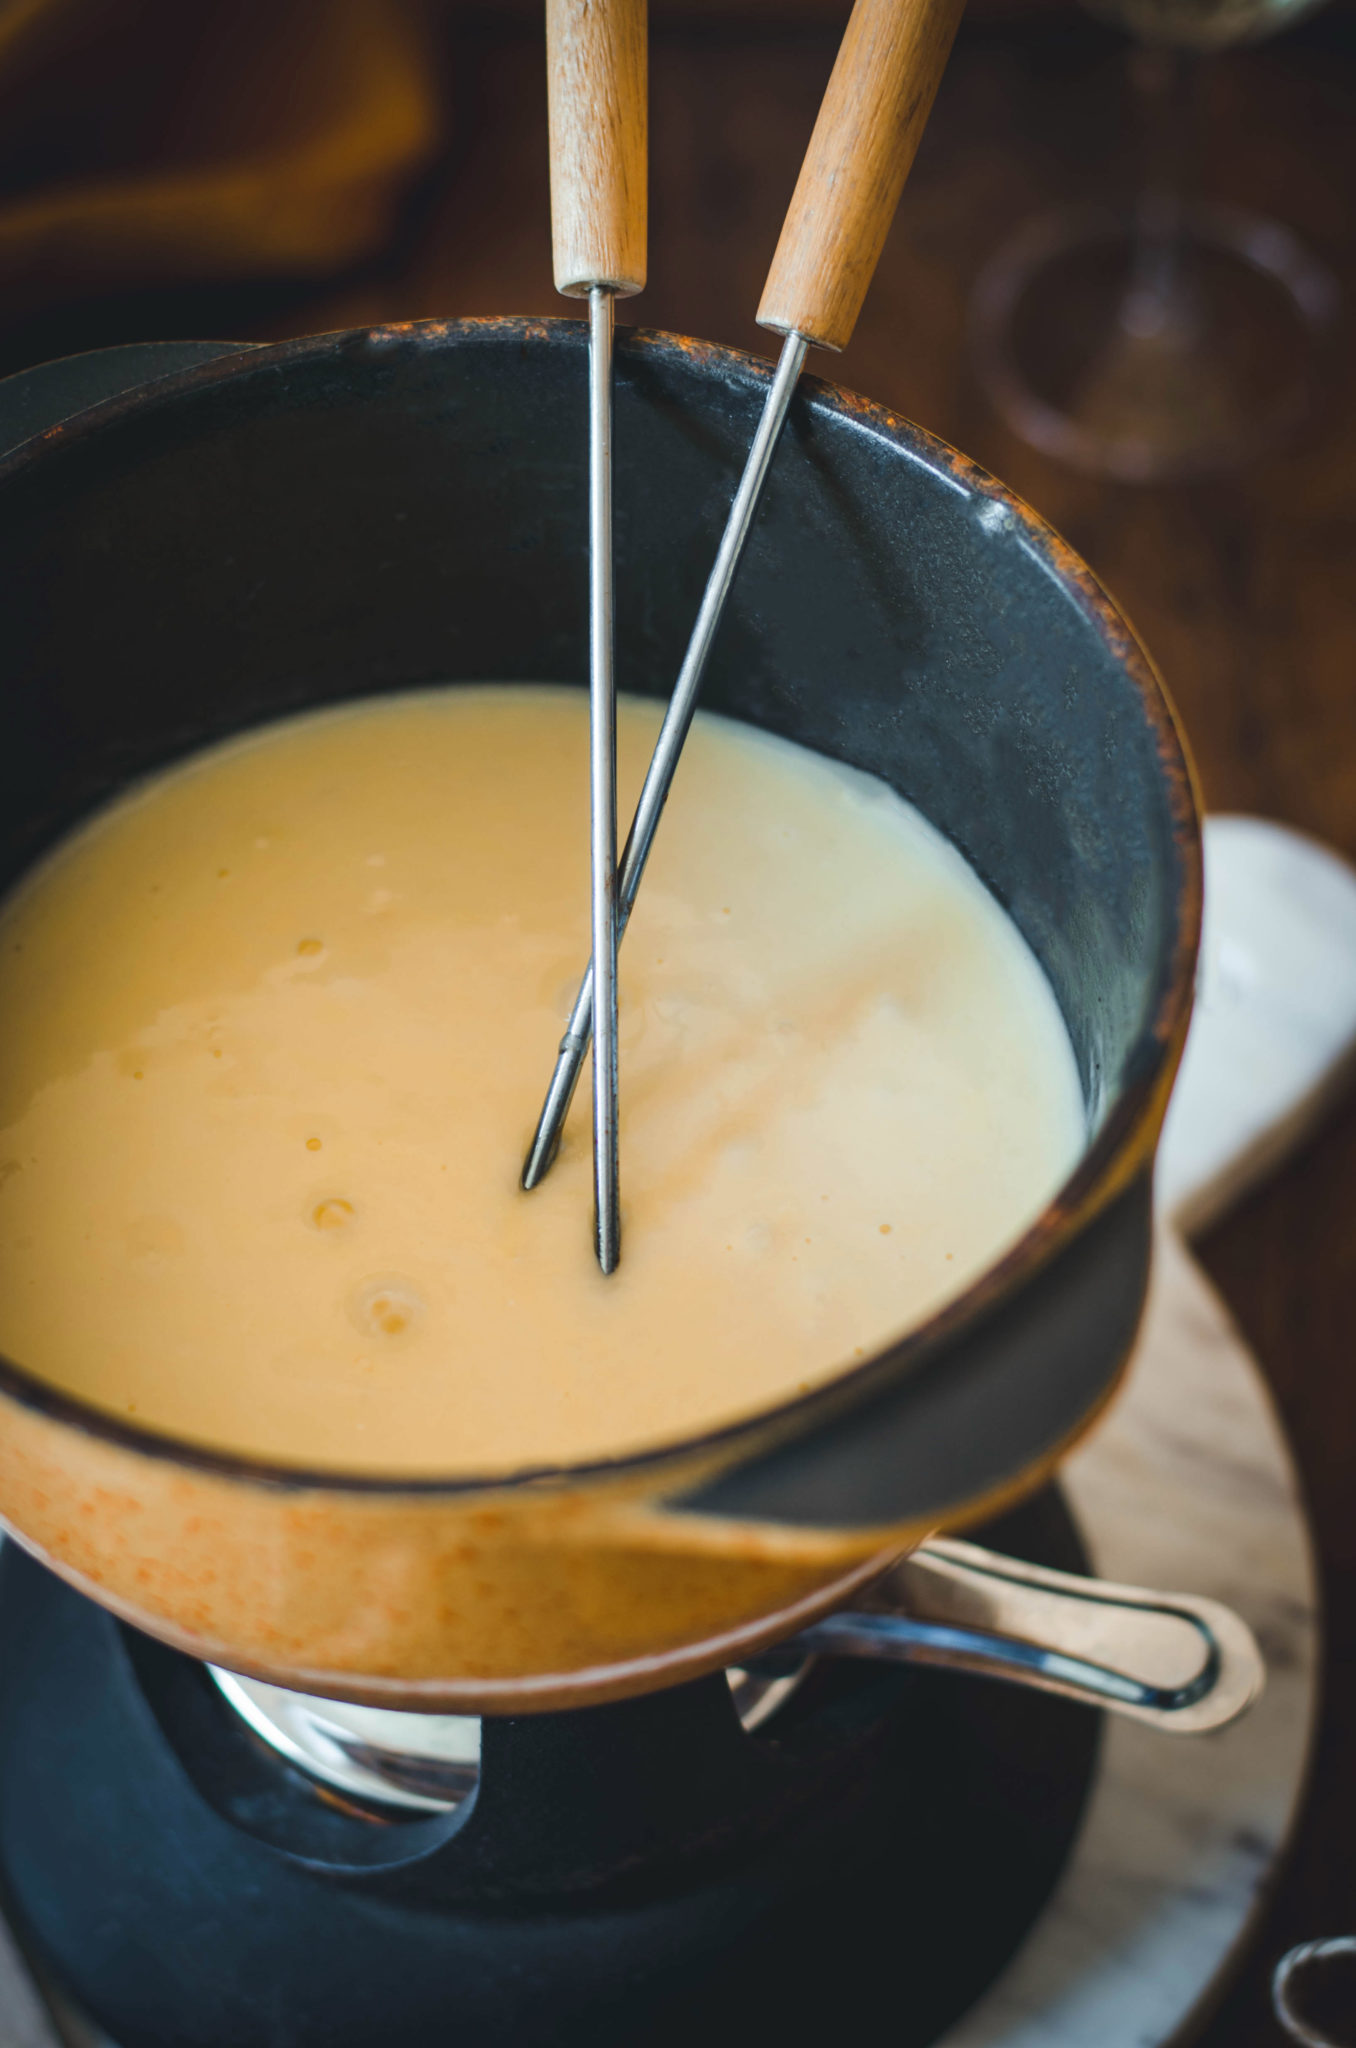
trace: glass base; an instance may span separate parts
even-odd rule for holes
[[[1339,296],[1334,279],[1285,227],[1232,209],[1195,205],[1182,211],[1168,275],[1147,285],[1133,216],[1098,207],[1066,208],[1031,220],[989,261],[972,298],[970,340],[975,369],[989,398],[1013,430],[1035,447],[1084,471],[1129,482],[1155,482],[1232,469],[1286,443],[1312,411]]]

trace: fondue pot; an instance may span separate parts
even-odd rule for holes
[[[1070,1031],[1087,1109],[1087,1145],[1073,1176],[1014,1246],[950,1305],[822,1386],[703,1436],[569,1469],[398,1477],[275,1466],[143,1428],[45,1385],[32,1360],[0,1360],[0,1515],[25,1548],[118,1616],[190,1655],[300,1692],[447,1712],[520,1712],[614,1699],[724,1667],[831,1612],[927,1534],[987,1515],[1041,1483],[1112,1396],[1136,1331],[1148,1269],[1153,1152],[1189,1017],[1200,905],[1200,857],[1191,775],[1169,704],[1135,636],[1086,569],[1038,518],[962,457],[887,410],[809,378],[796,401],[708,674],[706,704],[882,777],[949,835],[1016,922],[1047,973]],[[245,350],[199,345],[112,352],[30,377],[0,472],[0,599],[6,624],[0,880],[7,887],[90,808],[136,777],[232,731],[315,704],[434,682],[583,682],[587,652],[583,326],[519,319],[392,326]],[[619,340],[616,397],[617,673],[625,689],[662,697],[670,688],[770,372],[749,355],[638,331]]]

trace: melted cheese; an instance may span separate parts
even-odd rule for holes
[[[450,1475],[583,1459],[688,1436],[788,1396],[853,1364],[957,1293],[1028,1225],[1076,1161],[1085,1127],[1071,1051],[1052,993],[1019,935],[952,847],[879,781],[713,715],[697,718],[624,949],[620,976],[624,1261],[606,1281],[592,1259],[587,1067],[556,1170],[530,1197],[517,1176],[587,946],[587,724],[582,692],[507,686],[419,692],[307,715],[213,749],[141,786],[89,823],[27,880],[0,915],[0,1349],[38,1374],[111,1410],[190,1438],[307,1465]],[[628,816],[659,724],[656,706],[623,699],[618,718],[623,816]]]

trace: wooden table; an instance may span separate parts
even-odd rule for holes
[[[857,335],[835,374],[955,442],[1019,490],[1081,550],[1137,624],[1181,708],[1210,805],[1259,811],[1310,830],[1356,858],[1356,371],[1346,353],[1309,444],[1225,483],[1153,491],[1100,486],[1059,469],[1012,438],[976,391],[961,348],[967,293],[979,266],[1008,230],[1037,206],[1128,186],[1132,168],[1120,39],[1072,14],[984,17],[965,28]],[[1203,2038],[1210,2048],[1276,2048],[1265,1983],[1273,1961],[1293,1940],[1356,1929],[1356,1741],[1356,1106],[1204,1246],[1206,1262],[1268,1371],[1304,1471],[1322,1552],[1331,1657],[1314,1797],[1251,1961]],[[367,275],[321,295],[233,295],[194,309],[171,298],[63,315],[43,338],[43,353],[195,328],[258,337],[395,317],[568,310],[551,290],[543,58],[534,23],[488,7],[462,11],[446,34],[455,135],[395,246]],[[732,5],[685,22],[657,13],[653,51],[651,286],[622,316],[771,352],[751,316],[836,42],[833,19],[773,19],[767,7],[731,26]],[[1321,16],[1286,39],[1218,60],[1207,107],[1203,183],[1213,196],[1269,210],[1294,226],[1356,292],[1356,244],[1348,225],[1356,179],[1356,36],[1349,16]]]
[[[1134,169],[1120,39],[1072,16],[977,25],[964,31],[857,335],[834,374],[958,444],[1019,490],[1078,547],[1137,624],[1180,706],[1211,806],[1259,811],[1310,830],[1356,858],[1356,377],[1348,360],[1308,445],[1227,483],[1150,491],[1100,486],[1066,472],[1015,441],[991,412],[968,374],[962,342],[968,288],[985,256],[1032,209],[1102,188],[1125,190]],[[1313,1797],[1290,1866],[1243,1976],[1203,2038],[1210,2048],[1257,2048],[1279,2041],[1265,1986],[1272,1962],[1294,1940],[1356,1928],[1356,1383],[1356,1107],[1205,1245],[1206,1262],[1267,1369],[1299,1455],[1321,1544],[1328,1612],[1330,1672]],[[835,44],[833,24],[730,27],[713,20],[686,27],[657,22],[653,54],[651,285],[623,316],[769,351],[751,316]],[[486,22],[464,31],[456,68],[473,119],[403,277],[378,280],[325,308],[325,325],[375,316],[564,310],[550,287],[542,61],[529,27],[515,35]],[[1219,60],[1208,94],[1203,181],[1211,195],[1278,213],[1356,290],[1356,244],[1348,228],[1356,171],[1356,39],[1347,23],[1319,20],[1286,40]]]

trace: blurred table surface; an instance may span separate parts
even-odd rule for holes
[[[1347,329],[1317,423],[1304,445],[1228,481],[1156,490],[1106,486],[1073,475],[1021,445],[994,417],[967,371],[962,335],[969,287],[985,257],[1030,210],[1062,199],[1128,191],[1134,162],[1121,38],[1073,14],[991,10],[966,24],[855,340],[842,359],[814,364],[956,443],[1018,490],[1080,550],[1138,626],[1182,711],[1210,806],[1261,812],[1311,831],[1356,858],[1356,372]],[[1313,1789],[1291,1860],[1241,1976],[1201,2038],[1210,2048],[1275,2048],[1265,1979],[1278,1953],[1295,1940],[1356,1929],[1356,1399],[1356,1103],[1204,1243],[1203,1258],[1267,1371],[1299,1457],[1319,1539],[1327,1600],[1328,1686]],[[487,5],[453,13],[445,31],[453,137],[383,259],[335,288],[130,300],[71,309],[22,336],[0,334],[6,365],[115,340],[197,331],[257,339],[392,318],[570,310],[551,290],[543,58],[535,20]],[[740,18],[734,2],[685,16],[656,11],[652,63],[651,285],[622,316],[771,353],[751,315],[833,54],[841,9],[761,6]],[[1349,15],[1320,15],[1287,37],[1216,59],[1206,98],[1200,182],[1209,195],[1270,212],[1300,232],[1356,296],[1356,26]]]

